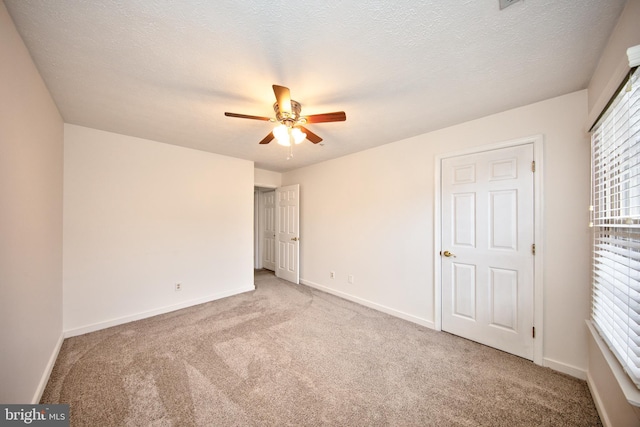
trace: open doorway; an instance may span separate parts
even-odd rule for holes
[[[275,225],[275,188],[254,187],[254,268],[275,271],[276,265],[275,252],[276,248],[275,241],[276,234]]]
[[[299,255],[300,229],[299,225],[300,195],[299,184],[275,188],[254,187],[254,269],[266,269],[275,271],[276,276],[297,284],[299,283]]]

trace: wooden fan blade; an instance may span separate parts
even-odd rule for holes
[[[274,138],[274,136],[272,132],[268,132],[270,133],[258,143],[261,144],[269,144]]]
[[[230,117],[242,118],[266,121],[270,121],[271,119],[266,117],[256,116],[241,114],[226,112],[225,111],[225,116]]]
[[[306,138],[312,142],[312,143],[316,144],[322,141],[323,139],[314,133],[310,131],[306,128],[301,126],[298,126],[302,132],[306,133]]]
[[[280,113],[292,113],[291,105],[291,101],[290,92],[289,88],[277,85],[272,85],[274,92],[279,108]]]
[[[329,122],[346,121],[346,113],[342,111],[340,112],[336,112],[320,114],[306,116],[307,123],[318,123]]]

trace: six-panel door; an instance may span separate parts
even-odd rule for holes
[[[299,283],[299,203],[299,184],[276,188],[277,243],[276,276],[297,284]]]
[[[533,285],[534,261],[532,251],[534,240],[534,184],[532,168],[533,146],[529,144],[444,159],[441,164],[442,270],[442,330],[533,360]]]

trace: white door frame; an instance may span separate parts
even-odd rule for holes
[[[442,304],[441,259],[439,253],[442,249],[441,234],[442,221],[441,214],[441,165],[442,159],[463,155],[467,155],[492,150],[528,144],[533,144],[535,165],[534,182],[534,238],[536,249],[534,260],[534,323],[535,328],[534,351],[533,362],[539,365],[543,365],[543,341],[544,337],[543,320],[543,290],[543,260],[544,252],[543,229],[543,140],[543,135],[535,135],[533,136],[487,145],[472,147],[464,150],[440,154],[435,156],[434,197],[434,241],[433,254],[434,276],[434,322],[436,331],[442,330]]]
[[[271,252],[272,258],[276,256],[276,251],[275,238],[276,240],[275,229],[277,226],[275,216],[276,210],[275,205],[276,189],[273,190],[260,192],[260,252],[260,268],[275,271],[276,263],[273,259],[270,259],[268,264],[265,256],[267,252]],[[267,195],[272,193],[272,205],[270,209],[271,213],[271,218],[270,223],[271,227],[268,236],[266,231],[267,219]],[[266,243],[271,242],[270,245]]]
[[[254,186],[254,269],[262,269],[263,267],[262,263],[263,247],[262,235],[264,230],[263,207],[262,193],[265,192],[274,191],[278,187],[272,186]]]
[[[261,219],[262,213],[262,200],[261,193],[258,189],[254,187],[254,269],[262,269],[262,246],[261,241],[262,223]]]

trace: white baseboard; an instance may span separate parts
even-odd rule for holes
[[[64,335],[62,332],[56,344],[50,357],[44,372],[43,373],[40,381],[31,402],[33,404],[37,404],[39,403],[47,384],[58,356],[64,339]]]
[[[591,395],[593,399],[599,416],[604,427],[609,427],[612,425],[607,412],[603,403],[602,398],[597,388],[594,383],[592,378],[589,372],[587,372],[587,377],[586,381]]]
[[[563,373],[582,380],[587,380],[587,370],[583,369],[561,362],[547,358],[543,358],[543,366],[548,367],[559,372]]]
[[[354,296],[350,294],[332,289],[307,280],[301,279],[300,282],[304,285],[315,288],[322,291],[342,298],[376,310],[426,327],[431,329],[435,329],[435,325],[433,321],[421,318],[371,301]]]
[[[246,292],[255,291],[255,284],[222,292],[208,296],[191,300],[176,304],[121,317],[76,328],[70,329],[64,331],[64,337],[66,338],[80,335],[135,321],[189,307],[228,297]]]

